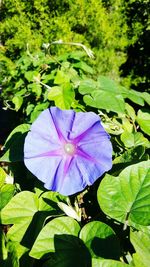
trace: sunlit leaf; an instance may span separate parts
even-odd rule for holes
[[[143,134],[140,132],[128,133],[130,132],[124,131],[121,135],[121,140],[127,148],[129,148],[139,146],[141,145],[146,147],[150,147],[150,143],[147,138],[145,138]]]
[[[23,246],[31,246],[38,233],[41,229],[46,218],[51,216],[63,214],[62,213],[57,204],[57,202],[64,199],[64,197],[57,193],[53,192],[46,192],[41,195],[39,199],[36,194],[28,191],[22,191],[13,197],[9,203],[5,207],[2,211],[1,215],[2,223],[5,224],[13,224],[8,233],[8,237],[13,241],[19,242],[21,241]]]
[[[130,89],[131,90],[124,88],[126,87],[119,86],[119,88],[122,94],[125,99],[127,98],[131,100],[133,102],[139,105],[144,106],[144,100],[141,93],[137,91]]]
[[[134,231],[136,232],[131,231],[130,238],[131,242],[133,245],[137,253],[133,254],[133,260],[136,267],[142,267],[140,266],[147,267],[148,267],[150,262],[150,234],[139,231],[140,232]]]
[[[34,77],[38,77],[39,74],[38,71],[26,71],[24,74],[25,77],[28,81],[29,82],[33,81]]]
[[[150,94],[148,92],[144,92],[143,91],[142,96],[147,104],[150,105]]]
[[[97,259],[93,258],[92,261],[92,267],[130,267],[132,266],[118,261],[112,260]]]
[[[145,225],[150,225],[150,193],[149,189],[150,185],[150,161],[145,161],[128,167],[123,170],[118,177],[115,177],[110,175],[106,175],[102,181],[99,187],[98,192],[98,201],[100,206],[104,213],[113,218],[125,224],[132,225],[132,221],[138,224]]]
[[[66,73],[61,70],[57,70],[57,73],[54,80],[54,84],[59,84],[57,85],[61,84],[65,84],[70,82],[70,78],[68,77]]]
[[[75,98],[75,94],[73,89],[70,83],[66,83],[60,86],[56,86],[52,87],[50,91],[48,93],[48,97],[47,95],[48,100],[52,100],[56,103],[54,104],[61,109],[69,109],[71,107],[72,103],[73,102]]]
[[[90,80],[86,80],[81,83],[80,84],[79,88],[79,92],[84,95],[83,99],[87,106],[88,105],[97,108],[115,112],[120,113],[124,113],[125,107],[125,103],[123,97],[116,86],[115,86],[114,82],[110,82],[106,77],[100,76],[97,83],[93,82]]]
[[[56,218],[51,221],[45,225],[43,229],[42,229],[35,242],[30,253],[30,257],[31,256],[38,259],[45,255],[46,254],[52,252],[54,252],[60,249],[67,250],[71,250],[70,246],[76,247],[76,241],[74,245],[73,240],[75,239],[70,237],[74,236],[72,237],[77,237],[79,232],[80,228],[79,224],[73,219],[69,217],[59,217],[61,218]]]
[[[41,96],[42,92],[42,88],[40,84],[38,83],[33,83],[28,85],[28,89],[32,91],[34,94],[35,92],[35,94],[37,97],[38,98]]]
[[[137,121],[142,131],[149,135],[150,135],[150,113],[147,113],[149,112],[143,110],[139,110],[137,116]]]
[[[13,97],[12,101],[15,106],[15,110],[18,111],[21,107],[23,103],[23,97],[21,96],[17,96],[17,95]]]
[[[6,174],[7,175],[4,170],[0,167],[0,189],[2,185],[3,186],[6,178]]]
[[[38,200],[37,196],[33,193],[28,191],[23,191],[14,196],[2,212],[2,220],[3,224],[12,224],[24,222],[26,219],[31,220],[31,217],[32,219],[34,213],[37,212],[38,208]]]
[[[134,120],[135,122],[136,116],[135,111],[133,107],[127,103],[126,102],[125,107],[128,115],[128,117],[129,115],[133,122]]]

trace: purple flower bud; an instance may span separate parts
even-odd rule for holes
[[[51,108],[44,110],[35,121],[32,125],[30,131],[25,138],[24,153],[24,161],[27,168],[40,180],[44,183],[45,188],[58,192],[64,195],[71,195],[84,189],[88,185],[92,185],[101,175],[112,167],[112,147],[109,136],[106,132],[101,124],[99,116],[92,112],[76,112],[72,110],[61,110],[55,107],[51,107]]]

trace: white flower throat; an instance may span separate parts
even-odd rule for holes
[[[71,143],[66,143],[64,146],[64,150],[66,154],[71,155],[75,154],[75,149],[76,151],[75,145]]]

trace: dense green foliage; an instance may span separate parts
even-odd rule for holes
[[[141,93],[134,90],[129,90],[105,76],[100,75],[93,80],[94,70],[84,62],[83,57],[84,53],[74,52],[55,58],[41,53],[24,55],[18,60],[13,77],[10,76],[10,83],[15,89],[15,94],[9,104],[14,104],[15,111],[22,110],[26,123],[17,126],[8,137],[5,143],[3,154],[0,161],[8,164],[4,169],[0,168],[0,175],[1,187],[0,191],[1,205],[1,223],[7,226],[7,235],[2,231],[2,263],[6,267],[23,267],[28,264],[33,267],[56,266],[60,267],[79,266],[99,267],[104,266],[112,267],[131,266],[140,267],[139,260],[142,256],[144,266],[148,267],[148,261],[149,253],[147,248],[150,237],[149,227],[150,223],[150,196],[149,192],[150,178],[149,170],[150,166],[149,154],[150,144],[148,138],[150,134],[149,130],[150,116],[148,108],[150,97],[146,92]],[[26,169],[23,163],[23,151],[24,139],[30,128],[29,122],[33,122],[40,112],[50,105],[55,105],[63,109],[73,108],[77,111],[94,111],[101,116],[103,125],[110,135],[113,146],[113,169],[102,178],[102,182],[97,182],[80,194],[67,198],[59,194],[44,189],[42,184]],[[11,94],[11,87],[6,94]]]
[[[115,79],[119,79],[119,69],[122,64],[126,62],[127,56],[127,48],[136,43],[142,35],[144,30],[148,31],[149,22],[148,18],[147,1],[135,1],[131,0],[127,1],[123,0],[103,1],[92,0],[91,2],[83,0],[73,1],[52,1],[44,0],[40,1],[36,0],[32,1],[25,1],[17,0],[13,1],[7,0],[2,1],[0,30],[2,46],[2,55],[12,59],[19,57],[22,52],[26,50],[27,46],[31,52],[41,48],[43,43],[51,43],[54,41],[61,39],[68,42],[80,42],[91,48],[95,53],[95,61],[97,72],[103,74],[107,74]],[[72,47],[61,46],[51,46],[51,52],[59,54],[67,50],[71,51]],[[125,72],[130,75],[131,67],[130,70]],[[143,45],[139,44],[142,50]],[[142,19],[141,17],[141,13],[143,13]]]
[[[10,109],[20,115],[18,125],[8,136],[1,152],[0,163],[0,265],[6,267],[142,267],[149,267],[150,257],[149,245],[150,241],[150,147],[150,116],[149,107],[150,103],[148,67],[149,63],[149,55],[146,46],[148,42],[145,37],[149,35],[149,8],[147,0],[126,0],[91,1],[77,0],[61,1],[35,0],[29,1],[13,0],[2,0],[0,30],[1,37],[0,56],[0,82],[2,86],[1,99],[5,110]],[[58,193],[46,190],[41,182],[27,170],[23,161],[24,157],[23,153],[24,141],[32,123],[43,110],[52,106],[56,106],[62,109],[73,109],[77,111],[92,111],[100,116],[103,126],[110,135],[113,148],[113,168],[84,191],[78,194],[68,197],[63,196]],[[94,52],[96,58],[92,60],[92,53],[90,47]],[[53,43],[61,39],[66,43]]]

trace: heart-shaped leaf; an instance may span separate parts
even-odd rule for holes
[[[56,106],[62,109],[69,109],[71,107],[72,103],[73,102],[75,98],[75,94],[73,89],[70,83],[66,83],[59,86],[53,86],[48,93],[48,100],[52,100],[54,101]]]
[[[88,105],[96,108],[100,108],[105,110],[112,111],[119,113],[124,113],[125,107],[125,103],[123,97],[116,86],[114,82],[110,80],[103,76],[99,77],[99,78],[97,83],[91,80],[83,80],[80,84],[79,88],[79,92],[84,95],[85,95],[83,98],[84,102]]]
[[[150,147],[150,143],[147,138],[145,138],[143,134],[140,132],[130,133],[126,131],[124,131],[121,136],[121,140],[127,148],[135,147],[138,146],[142,145],[146,147]]]
[[[56,249],[60,249],[69,250],[72,245],[73,239],[70,237],[77,237],[79,232],[80,228],[79,224],[73,219],[69,217],[59,217],[61,218],[56,218],[51,221],[45,225],[46,226],[42,229],[35,242],[30,253],[30,257],[31,256],[38,259],[45,255],[46,254],[51,252],[55,252]],[[61,247],[62,244],[62,249]]]
[[[36,194],[28,191],[22,191],[13,197],[9,203],[5,207],[2,211],[1,215],[2,223],[5,224],[13,224],[13,225],[8,232],[8,236],[12,241],[19,242],[26,247],[31,246],[42,227],[45,220],[48,217],[62,214],[62,211],[58,208],[57,202],[61,200],[63,201],[64,197],[57,193],[53,192],[46,192],[41,195],[39,199]]]
[[[98,201],[100,206],[104,213],[113,218],[123,223],[127,224],[132,225],[132,222],[143,225],[150,225],[150,189],[149,191],[150,185],[150,161],[145,161],[128,167],[123,170],[118,177],[114,177],[110,175],[106,175],[102,181],[99,187],[98,192]]]

